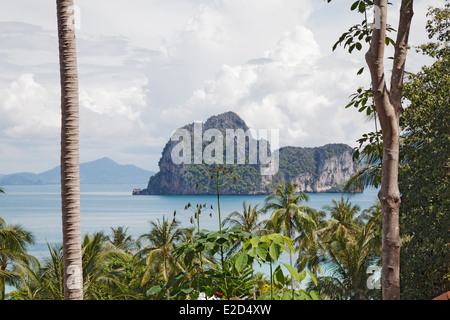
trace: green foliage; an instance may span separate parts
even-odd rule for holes
[[[356,93],[355,93],[350,96],[351,98],[350,102],[347,104],[345,108],[354,107],[358,109],[358,112],[365,112],[367,116],[369,116],[377,111],[374,103],[373,102],[373,94],[371,89],[365,89],[361,87],[359,88],[358,88]]]
[[[347,32],[343,33],[333,47],[333,51],[338,47],[336,46],[341,45],[349,51],[349,53],[352,53],[354,49],[361,51],[365,43],[370,43],[372,39],[372,27],[365,17],[365,19],[362,22],[351,27]],[[367,11],[373,9],[374,3],[370,0],[357,0],[351,5],[350,10],[362,14],[367,18]],[[396,45],[393,39],[387,36],[386,37],[386,45]],[[388,25],[386,30],[390,33],[396,30]],[[364,67],[358,71],[358,74],[362,74]],[[331,2],[331,0],[327,0],[327,2]]]
[[[258,205],[254,206],[250,203],[248,204],[244,201],[242,205],[243,210],[242,214],[237,211],[230,213],[227,218],[223,221],[223,225],[229,225],[239,227],[248,232],[256,233],[256,234],[264,232],[264,228],[266,221],[259,221],[259,217],[263,212],[263,210],[258,208]]]
[[[164,216],[162,223],[158,218],[157,222],[151,221],[150,223],[152,228],[149,233],[141,235],[138,239],[139,241],[144,240],[150,244],[146,246],[138,251],[137,256],[142,256],[145,260],[146,267],[142,278],[141,285],[145,285],[149,282],[161,279],[166,285],[172,280],[173,275],[181,269],[182,269],[173,257],[173,253],[176,248],[176,242],[181,236],[181,231],[175,218],[171,223]],[[166,291],[167,297],[170,295],[169,290]]]
[[[209,298],[219,295],[226,300],[235,297],[241,298],[248,298],[255,294],[255,281],[252,276],[254,272],[253,263],[269,263],[272,270],[272,263],[276,262],[283,251],[290,253],[296,252],[293,243],[289,237],[278,234],[255,236],[242,225],[237,224],[231,229],[222,229],[222,225],[219,220],[219,231],[211,231],[203,230],[198,232],[179,244],[174,251],[177,261],[183,261],[185,271],[176,276],[171,282],[167,281],[164,285],[157,285],[150,288],[147,292],[148,296],[158,299],[162,299],[165,291],[167,299],[197,299],[201,291]],[[216,181],[218,200],[218,209],[220,214],[220,176],[227,174],[227,169],[220,167],[213,167],[209,173],[211,179]],[[280,266],[271,274],[270,289],[272,294],[274,285],[284,285],[284,276]],[[306,272],[299,272],[290,265],[282,264],[287,270],[293,280],[300,282],[305,278]],[[293,204],[297,204],[307,196],[301,193],[288,203],[289,210],[294,210]],[[292,287],[291,298],[304,298],[304,292],[296,293]],[[271,208],[277,204],[274,197],[265,208]],[[202,262],[204,256],[211,257],[209,264],[205,265]],[[294,185],[289,185],[287,195],[291,198]],[[191,278],[187,279],[186,275],[193,270],[195,270]],[[217,255],[220,255],[220,263],[215,262]],[[199,217],[201,213],[196,209],[194,213]],[[197,205],[197,209],[205,207]],[[312,295],[317,298],[317,293]],[[285,202],[281,201],[281,206]],[[244,212],[246,207],[244,202]],[[311,278],[315,279],[313,274]],[[236,251],[240,246],[240,250]]]
[[[284,177],[286,182],[302,173],[308,172],[315,173],[316,171],[316,165],[314,155],[314,150],[311,148],[303,148],[285,147],[280,149],[279,158],[279,171]]]
[[[450,6],[448,2],[444,8],[432,8],[429,12],[430,19],[427,24],[427,30],[430,38],[435,38],[435,42],[419,47],[422,52],[437,59],[432,65],[423,67],[417,74],[410,74],[405,85],[405,97],[410,103],[403,113],[402,126],[404,130],[404,137],[401,150],[404,163],[399,173],[399,185],[402,193],[401,216],[401,231],[404,242],[401,257],[402,266],[401,279],[403,297],[409,299],[431,299],[450,289],[449,269],[450,265],[449,235],[450,215],[448,211],[450,207],[450,190],[449,186],[450,166],[449,154],[450,146],[450,104],[449,100],[450,84],[450,61],[449,38]]]
[[[122,250],[118,250],[113,244],[107,241],[107,236],[101,232],[97,232],[93,234],[86,234],[83,239],[82,248],[82,253],[84,289],[84,299],[91,300],[98,300],[104,293],[104,291],[108,291],[117,285],[123,271],[123,269],[119,269],[111,268],[111,263],[113,259],[124,258],[125,254]]]
[[[279,153],[279,171],[274,177],[275,182],[272,187],[275,189],[279,182],[289,181],[303,173],[309,173],[317,177],[320,164],[324,161],[332,157],[337,156],[348,150],[348,146],[341,144],[329,144],[322,147],[318,148],[281,147]]]
[[[242,251],[240,255],[245,258],[241,260],[250,261],[256,260],[259,263],[270,263],[270,270],[272,270],[272,264],[278,261],[282,252],[291,253],[295,252],[294,244],[290,238],[276,233],[265,235],[249,239],[243,243]],[[260,296],[258,299],[263,300],[280,300],[312,300],[310,299],[306,299],[307,296],[311,298],[311,296],[304,290],[297,291],[293,290],[287,294],[276,290],[274,291],[274,287],[282,287],[290,282],[286,278],[281,267],[282,266],[287,270],[293,280],[297,282],[302,282],[306,276],[306,271],[298,272],[293,266],[282,263],[275,269],[274,273],[270,272],[270,291]],[[314,282],[317,284],[315,277],[312,273],[309,273]],[[320,298],[317,293],[313,293],[314,298]]]
[[[414,299],[429,299],[449,290],[450,284],[448,274],[450,257],[448,247],[449,239],[448,232],[449,218],[448,209],[450,205],[449,194],[449,166],[450,134],[448,125],[450,112],[449,94],[450,90],[449,63],[450,54],[449,43],[450,4],[446,3],[445,8],[430,8],[426,28],[428,35],[432,42],[419,46],[416,50],[435,59],[431,66],[425,66],[416,74],[407,73],[403,91],[405,108],[400,117],[400,128],[402,132],[400,147],[399,185],[402,199],[400,210],[400,230],[403,243],[401,253],[401,290],[403,298]],[[381,179],[382,145],[380,130],[363,135],[359,141],[360,145],[354,153],[354,157],[366,162],[364,168],[348,182],[352,184],[379,186]],[[348,106],[361,107],[358,111],[374,114],[367,105],[371,97],[370,91],[359,89]]]
[[[342,290],[355,290],[347,285],[358,279],[359,283],[363,283],[367,276],[364,264],[355,269],[351,261],[360,261],[356,254],[372,262],[376,251],[368,251],[375,240],[369,240],[376,236],[373,220],[373,214],[364,215],[365,227],[360,229],[362,234],[334,232],[332,236],[322,230],[321,215],[314,211],[309,213],[317,229],[298,231],[299,237],[293,240],[289,237],[276,233],[256,235],[243,229],[240,225],[218,231],[201,230],[197,232],[193,228],[180,231],[179,236],[173,237],[179,228],[168,228],[172,225],[166,219],[164,223],[154,223],[153,228],[145,237],[151,245],[140,249],[122,244],[135,242],[127,236],[124,229],[113,229],[113,237],[107,237],[100,233],[85,236],[83,243],[83,261],[86,299],[199,299],[202,292],[208,298],[233,299],[258,299],[319,300],[323,297],[345,298],[345,295],[333,295],[331,289],[324,285],[328,278],[320,277],[316,280],[316,274],[295,266],[280,262],[280,257],[284,254],[293,254],[297,252],[296,246],[302,249],[302,255],[309,249],[312,235],[319,236],[322,253],[335,261],[335,265],[346,272],[339,274],[346,279],[353,279],[344,286]],[[43,266],[23,265],[20,278],[22,282],[18,290],[10,295],[10,299],[62,299],[62,248],[50,248],[51,257]],[[269,282],[264,282],[253,270],[254,264],[270,266]],[[305,281],[307,274],[312,282],[308,290],[299,289],[299,285]],[[156,259],[160,248],[170,248],[164,255],[167,259]],[[146,283],[142,281],[149,269],[151,275]],[[148,255],[154,251],[153,263],[149,264]],[[352,224],[344,219],[343,225],[350,229]],[[353,208],[347,201],[345,208]],[[221,252],[227,259],[221,260]],[[131,241],[116,241],[124,238]],[[289,287],[293,280],[295,287]],[[134,255],[129,251],[137,251]],[[169,271],[165,278],[165,270]]]
[[[306,212],[308,208],[299,204],[303,201],[309,201],[309,196],[305,193],[295,193],[296,186],[298,185],[288,182],[285,184],[279,184],[274,193],[266,197],[264,209],[266,211],[272,211],[269,224],[275,231],[281,230],[290,238],[294,233],[295,228],[299,229],[306,223],[314,224],[314,223]]]
[[[225,260],[218,264],[214,263],[204,266],[199,270],[199,255],[213,257],[222,252],[226,252],[232,248],[236,241],[241,242],[252,235],[239,228],[233,228],[219,231],[203,231],[194,235],[186,241],[180,243],[174,253],[178,259],[182,259],[187,271],[195,269],[196,271],[191,280],[185,281],[186,272],[179,275],[170,283],[164,286],[156,286],[147,291],[147,295],[158,295],[164,290],[170,290],[171,294],[169,298],[183,299],[187,298],[193,291],[206,293],[207,297],[213,297],[218,292],[228,299],[235,296],[244,297],[251,295],[251,274],[253,271],[250,265],[252,261],[248,257],[240,252],[231,255]]]
[[[127,256],[123,251],[118,250],[110,243],[106,241],[106,236],[99,232],[91,235],[87,233],[84,237],[82,245],[83,277],[84,299],[89,300],[110,299],[124,299],[132,295],[123,291],[124,287],[121,281],[124,270],[119,262]],[[17,264],[13,270],[14,275],[16,279],[14,283],[19,290],[11,294],[10,299],[18,298],[26,300],[62,300],[64,296],[63,273],[63,254],[62,245],[53,247],[48,246],[49,250],[49,257],[45,259],[42,265],[35,259],[31,260],[26,263]]]
[[[0,216],[0,301],[5,299],[5,283],[11,283],[16,279],[16,275],[7,268],[9,264],[13,266],[28,262],[32,263],[34,262],[34,258],[26,253],[28,245],[32,244],[34,242],[34,238],[32,234],[21,226],[19,225],[13,225],[7,224]]]
[[[260,188],[261,178],[259,169],[256,165],[244,164],[239,165],[237,164],[223,166],[223,167],[233,172],[233,176],[237,179],[232,183],[221,186],[221,194],[248,194],[255,190]],[[210,173],[215,170],[218,166],[202,164],[190,164],[186,166],[187,178],[190,185],[194,186],[198,185],[203,190],[212,190],[214,193],[216,188],[215,181],[211,177]]]
[[[380,290],[368,289],[367,282],[369,277],[368,268],[380,263],[381,251],[381,206],[378,204],[364,211],[361,215],[357,216],[357,207],[341,200],[342,201],[334,201],[334,205],[328,209],[332,214],[332,219],[327,220],[318,231],[318,247],[313,247],[311,256],[314,260],[318,255],[330,274],[319,276],[316,289],[322,296],[332,299],[380,299]]]
[[[322,300],[321,296],[320,295],[317,291],[313,290],[312,290],[308,292],[302,289],[298,290],[295,290],[293,294],[289,291],[277,290],[271,294],[267,292],[261,295],[258,299],[259,300]]]

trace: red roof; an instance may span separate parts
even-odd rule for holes
[[[434,298],[433,300],[450,300],[450,291],[449,291],[445,293],[444,293],[439,296]]]

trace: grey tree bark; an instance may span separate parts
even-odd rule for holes
[[[381,188],[378,195],[382,208],[382,226],[383,230],[382,241],[382,298],[388,300],[395,300],[400,299],[400,248],[399,225],[399,210],[401,201],[398,183],[399,149],[399,120],[402,109],[402,102],[403,80],[408,47],[409,32],[413,15],[413,0],[402,0],[395,49],[393,67],[390,83],[390,88],[388,92],[384,67],[384,57],[387,21],[387,0],[375,0],[374,5],[379,7],[379,28],[374,28],[370,48],[366,55],[366,61],[370,69],[373,95],[382,131],[383,141],[383,155]]]
[[[57,12],[60,68],[61,92],[61,188],[62,210],[63,249],[64,265],[64,300],[83,300],[83,293],[82,261],[80,219],[80,191],[79,168],[79,112],[78,81],[74,13],[74,5],[73,0],[57,0]]]

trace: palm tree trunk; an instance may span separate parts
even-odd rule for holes
[[[61,188],[64,271],[64,300],[83,300],[83,292],[80,217],[80,192],[79,169],[79,114],[78,81],[74,19],[74,5],[73,0],[57,0],[57,10],[61,88],[61,110],[62,114],[61,129]]]

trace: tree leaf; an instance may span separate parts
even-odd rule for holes
[[[251,243],[253,247],[256,247],[259,241],[259,238],[258,237],[254,237],[250,239],[250,243]]]
[[[281,268],[278,266],[274,272],[273,277],[274,284],[277,286],[281,286],[281,287],[285,285],[285,278]]]
[[[181,293],[182,292],[186,294],[192,293],[191,292],[195,289],[191,287],[192,288],[187,288],[181,289]]]
[[[354,2],[351,7],[351,11],[355,10],[358,6],[360,1],[359,0],[355,2]]]
[[[247,266],[248,260],[248,255],[244,252],[239,252],[237,255],[237,257],[235,263],[235,267],[238,272],[240,272]]]
[[[317,286],[317,279],[313,273],[309,272],[308,273],[311,278],[311,279],[316,286]]]
[[[311,295],[307,292],[305,290],[301,289],[302,290],[299,290],[300,299],[303,300],[312,300]]]
[[[294,280],[300,281],[302,280],[299,280],[299,274],[295,268],[290,265],[286,264],[283,263],[283,264],[289,272]]]
[[[247,251],[248,256],[252,257],[253,258],[257,257],[256,256],[256,248],[252,247],[251,249]]]
[[[274,261],[278,260],[280,253],[280,245],[276,243],[272,243],[270,246],[269,251],[270,256],[272,259]]]
[[[360,1],[358,10],[359,10],[360,13],[364,13],[366,8],[365,2],[364,1]]]
[[[295,253],[295,248],[294,248],[292,240],[289,237],[285,236],[283,238],[285,243],[286,243],[291,251],[291,252]]]
[[[309,292],[309,294],[313,301],[314,300],[322,300],[322,299],[319,294],[319,293],[314,290],[313,290]]]
[[[256,252],[259,257],[264,261],[267,261],[268,255],[269,243],[263,242],[265,243],[261,243],[256,249]]]
[[[354,49],[356,44],[352,44],[349,48],[349,51],[351,54]]]
[[[281,297],[281,300],[292,300],[292,293],[291,291],[287,291],[283,293]]]
[[[300,282],[304,280],[306,276],[306,271],[303,271],[299,273],[298,277],[298,281]]]
[[[158,294],[161,290],[162,292],[163,287],[159,285],[151,287],[147,292],[146,291],[147,296]]]

